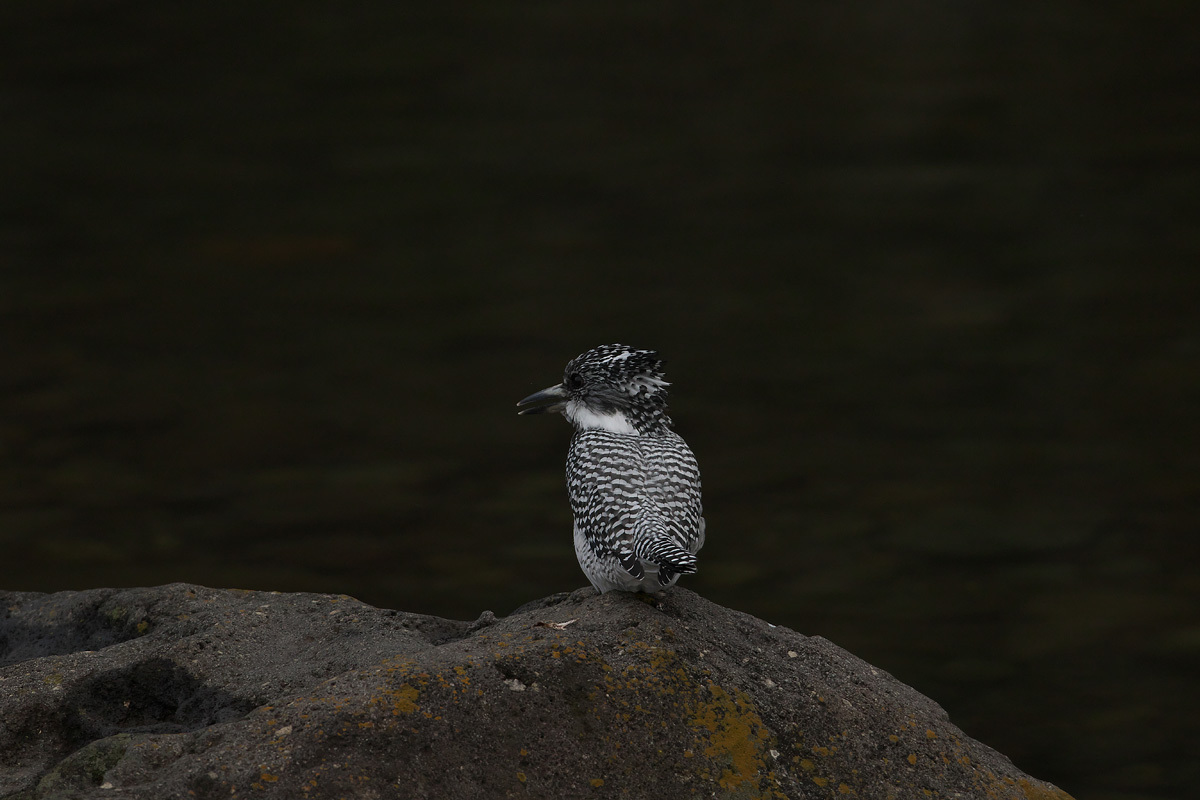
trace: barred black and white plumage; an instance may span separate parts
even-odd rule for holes
[[[704,543],[700,474],[695,457],[683,439],[674,432],[666,412],[667,384],[657,352],[617,344],[600,346],[578,356],[567,365],[562,383],[527,397],[518,404],[522,414],[559,411],[577,428],[567,456],[567,485],[574,518],[574,535],[577,558],[589,581],[601,592],[613,590],[658,592],[676,583],[680,574],[696,572],[696,554]]]

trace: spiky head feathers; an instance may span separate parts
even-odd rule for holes
[[[567,416],[578,426],[590,416],[622,416],[637,432],[644,433],[658,426],[668,426],[672,423],[666,413],[668,384],[662,368],[663,362],[656,351],[635,349],[625,345],[609,344],[594,348],[576,357],[566,367],[562,386],[567,396]]]

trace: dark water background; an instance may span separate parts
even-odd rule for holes
[[[568,357],[610,340],[660,349],[668,359],[677,427],[697,452],[704,472],[709,538],[691,587],[710,599],[837,642],[939,700],[962,728],[1083,799],[1187,797],[1200,781],[1200,539],[1200,233],[1200,16],[1194,3],[900,2],[773,4],[708,13],[673,3],[142,3],[51,0],[0,5],[0,587],[41,590],[191,581],[215,586],[350,593],[374,604],[466,619],[579,585],[561,471],[570,429],[560,419],[516,417],[514,401],[557,380]]]

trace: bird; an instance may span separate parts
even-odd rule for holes
[[[667,412],[667,385],[658,351],[636,349],[622,344],[607,344],[586,351],[567,363],[562,382],[524,398],[517,404],[519,415],[559,412],[575,427],[566,462],[566,483],[574,520],[574,542],[577,559],[585,575],[598,592],[621,591],[660,595],[682,575],[697,571],[697,554],[705,540],[700,471],[692,450],[674,430]]]

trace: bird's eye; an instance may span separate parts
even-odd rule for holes
[[[581,388],[583,382],[581,377],[576,373],[572,373],[567,375],[564,382],[565,386],[568,391],[575,391]]]

